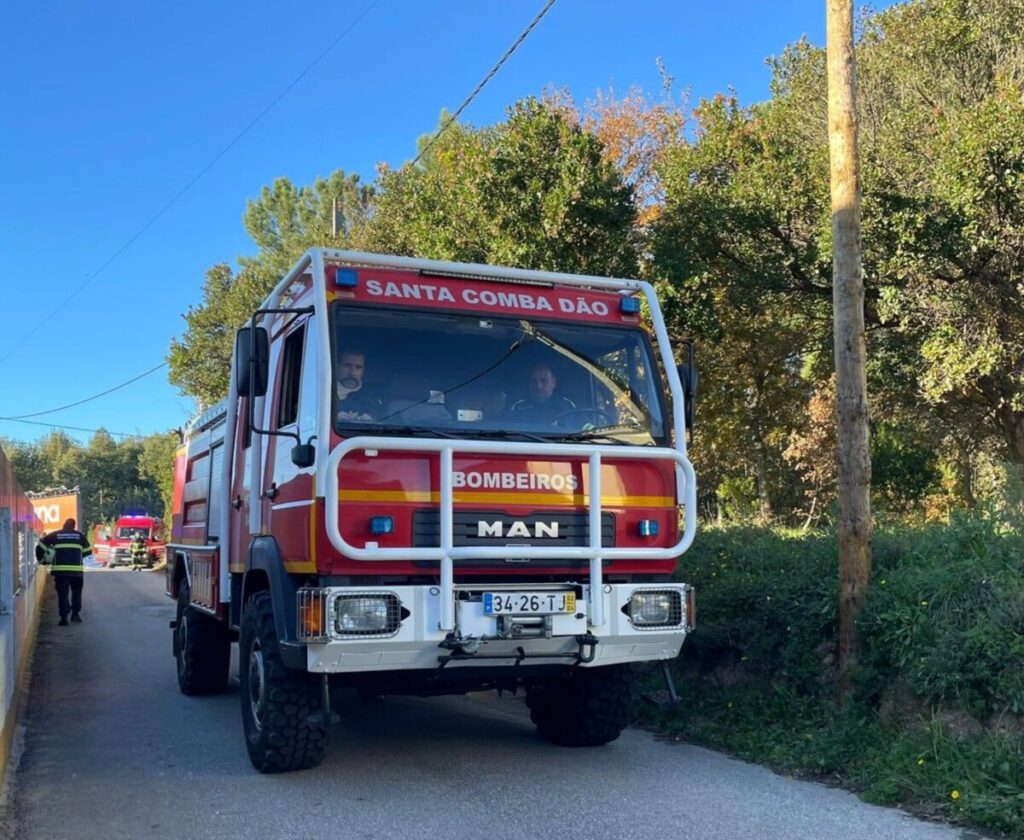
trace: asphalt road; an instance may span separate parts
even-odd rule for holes
[[[697,747],[662,742],[643,730],[628,731],[615,743],[598,749],[568,750],[548,745],[536,735],[519,698],[386,699],[377,705],[346,696],[327,761],[317,770],[265,777],[252,770],[243,747],[237,685],[219,698],[185,698],[177,689],[168,623],[174,607],[163,595],[161,573],[102,571],[87,574],[82,624],[57,628],[55,600],[48,603],[35,657],[23,756],[14,783],[14,836],[21,840],[236,838],[371,838],[424,837],[492,840],[509,837],[656,838],[799,838],[837,840],[875,838],[957,838],[962,832],[863,803],[844,791],[792,780]]]

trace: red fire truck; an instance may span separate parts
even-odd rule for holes
[[[146,542],[147,555],[146,566],[151,567],[163,557],[166,545],[162,532],[163,525],[160,519],[140,511],[122,514],[117,520],[113,530],[105,539],[98,539],[94,546],[94,554],[99,561],[105,562],[108,568],[113,568],[119,565],[132,565],[131,545],[138,535]]]
[[[249,759],[263,773],[314,767],[325,755],[336,689],[351,688],[363,696],[448,694],[491,689],[523,691],[539,734],[558,744],[584,746],[611,742],[629,722],[637,664],[675,657],[694,622],[693,588],[671,581],[677,559],[693,541],[696,526],[695,477],[685,446],[696,382],[692,353],[677,367],[653,287],[646,282],[317,249],[309,251],[280,282],[236,337],[229,397],[191,422],[177,460],[172,541],[168,549],[167,594],[178,602],[172,642],[180,688],[187,695],[211,694],[226,688],[232,642],[238,641],[241,711]]]

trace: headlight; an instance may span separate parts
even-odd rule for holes
[[[334,624],[336,633],[341,636],[367,636],[390,635],[397,632],[400,621],[400,603],[394,594],[355,594],[337,596],[334,605]]]
[[[628,614],[634,626],[646,628],[679,626],[683,620],[682,594],[675,590],[640,590],[633,593],[628,604]]]

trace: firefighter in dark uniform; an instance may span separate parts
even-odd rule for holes
[[[44,536],[36,548],[36,560],[43,560],[48,553],[52,553],[50,571],[55,583],[59,604],[60,626],[68,626],[68,613],[72,622],[80,622],[84,569],[83,563],[84,558],[91,555],[91,547],[87,538],[84,534],[76,530],[76,522],[72,517],[65,521],[62,529]]]
[[[138,570],[148,566],[147,559],[148,552],[145,543],[141,535],[136,535],[131,545],[132,570]]]
[[[541,424],[557,423],[563,416],[576,412],[576,405],[568,398],[554,393],[559,383],[550,365],[541,361],[531,367],[527,385],[528,396],[514,403],[510,409],[512,419],[529,421]]]

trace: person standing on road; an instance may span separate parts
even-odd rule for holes
[[[68,626],[68,613],[72,622],[81,622],[82,595],[84,572],[83,558],[91,555],[91,547],[86,536],[77,530],[75,518],[68,518],[61,529],[45,536],[36,547],[36,559],[42,561],[48,552],[52,552],[50,572],[54,580],[58,598],[60,626]]]
[[[131,547],[132,570],[138,570],[147,566],[147,556],[148,552],[142,536],[137,534],[133,540]]]

